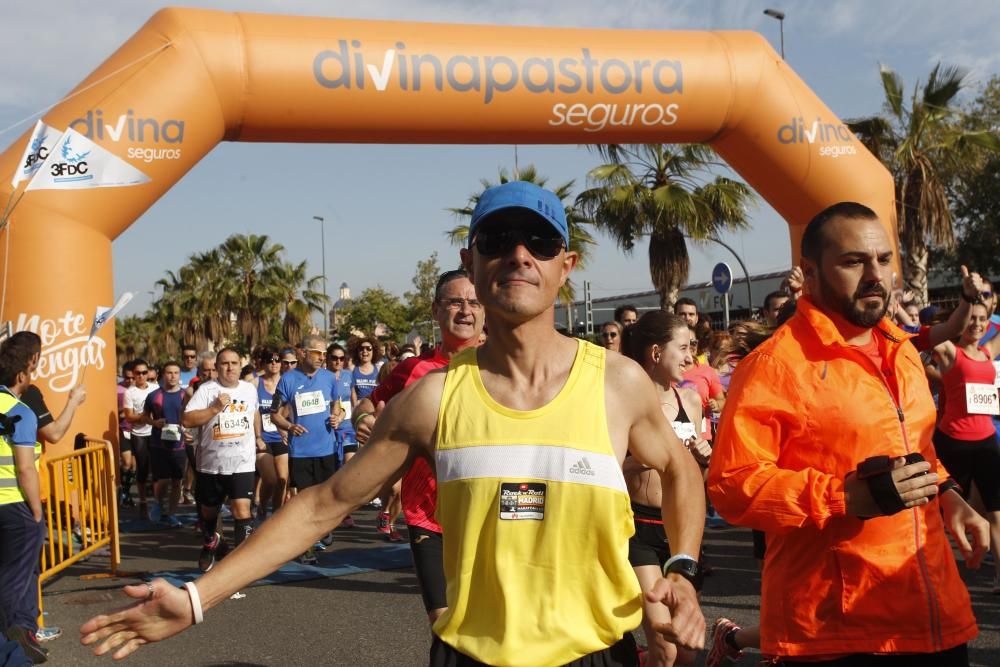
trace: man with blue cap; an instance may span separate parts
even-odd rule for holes
[[[704,645],[705,625],[691,581],[695,576],[705,510],[699,470],[662,416],[653,385],[640,365],[589,343],[560,335],[554,328],[556,298],[578,260],[568,247],[568,225],[558,196],[527,182],[512,182],[484,191],[473,213],[468,247],[461,250],[462,262],[484,307],[489,336],[483,346],[464,350],[396,396],[379,417],[366,447],[326,483],[301,492],[239,549],[183,591],[158,578],[150,596],[144,587],[126,587],[127,593],[146,602],[114,615],[95,617],[81,628],[84,643],[97,645],[95,651],[124,657],[146,642],[167,638],[202,620],[202,613],[299,553],[403,474],[417,456],[433,462],[438,484],[437,518],[443,529],[448,610],[435,622],[430,665],[638,665],[632,630],[641,622],[642,596],[626,554],[634,526],[621,465],[627,455],[661,474],[664,525],[674,554],[665,566],[665,575],[647,596],[668,606],[672,622],[655,628],[669,640],[695,650]]]

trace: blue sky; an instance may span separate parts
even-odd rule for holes
[[[266,234],[286,247],[288,260],[308,260],[312,274],[321,274],[320,229],[313,216],[326,218],[326,261],[330,295],[345,281],[355,294],[377,283],[398,294],[409,289],[416,262],[437,251],[443,267],[457,263],[457,251],[442,234],[457,222],[445,209],[464,204],[483,176],[495,180],[499,169],[514,167],[511,146],[454,146],[221,144],[114,242],[115,289],[137,294],[125,314],[144,311],[157,279],[184,263],[189,254],[212,247],[234,233]],[[877,68],[881,62],[901,72],[908,90],[939,61],[968,68],[973,87],[1000,70],[1000,52],[996,47],[996,26],[1000,24],[1000,3],[989,0],[831,1],[658,1],[554,0],[548,2],[414,1],[219,0],[185,2],[185,6],[315,16],[552,26],[703,30],[747,29],[761,32],[778,49],[779,22],[762,15],[767,6],[784,10],[785,52],[790,65],[842,119],[878,112],[882,100]],[[39,110],[53,104],[131,36],[162,4],[128,0],[82,3],[60,0],[20,4],[0,22],[0,58],[7,64],[0,79],[0,148],[11,144],[35,119]],[[591,280],[595,297],[650,289],[645,243],[627,258],[607,238],[597,235],[599,243],[589,269],[575,278]],[[752,273],[786,269],[790,261],[787,227],[764,201],[759,202],[750,231],[723,237],[743,255]],[[597,158],[584,148],[572,146],[519,146],[520,165],[533,164],[555,184],[575,179],[578,192]],[[708,280],[713,263],[730,259],[722,248],[693,248],[691,281]]]

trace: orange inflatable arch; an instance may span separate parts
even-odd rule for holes
[[[8,224],[7,293],[2,318],[18,329],[36,330],[43,338],[43,356],[35,380],[57,408],[88,362],[89,399],[78,413],[72,431],[116,438],[114,328],[108,324],[88,343],[87,336],[96,306],[113,304],[111,242],[221,141],[417,143],[708,143],[789,223],[794,256],[803,225],[819,210],[839,200],[856,200],[870,205],[895,235],[894,194],[889,174],[758,34],[749,32],[681,32],[503,27],[310,18],[169,8],[156,13],[147,24],[42,119],[55,130],[75,129],[127,172],[143,179],[105,180],[104,187],[52,189],[13,188],[5,176],[19,169],[32,132],[27,132],[0,156],[0,204],[18,200]],[[71,178],[85,171],[89,156],[77,145],[49,158],[34,178]],[[56,451],[70,447],[69,436]]]

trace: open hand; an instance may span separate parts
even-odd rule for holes
[[[189,596],[186,590],[175,587],[165,580],[158,578],[147,584],[124,586],[124,593],[135,601],[132,605],[107,615],[94,616],[80,627],[81,643],[94,646],[94,654],[100,656],[113,650],[114,659],[121,659],[129,655],[146,643],[159,641],[177,634],[194,624],[194,617]]]
[[[654,623],[653,628],[670,642],[691,650],[699,650],[704,647],[706,632],[705,621],[697,599],[697,595],[691,583],[678,575],[672,574],[665,578],[661,578],[645,596],[649,602],[660,602],[669,608],[672,620],[668,623]]]

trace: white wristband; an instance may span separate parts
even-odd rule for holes
[[[199,593],[194,582],[187,582],[183,585],[187,590],[190,599],[194,617],[194,625],[201,624],[204,620],[202,607],[200,599]]]
[[[680,553],[672,556],[664,563],[662,570],[665,576],[669,568],[674,562],[682,560],[688,560],[693,561],[697,563],[697,559],[690,555],[684,553]]]

